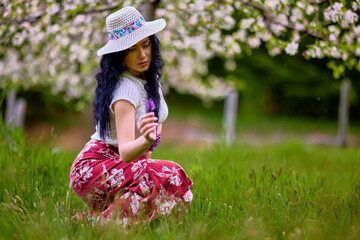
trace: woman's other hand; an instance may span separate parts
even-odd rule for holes
[[[146,158],[150,158],[152,153],[153,152],[146,150],[148,151],[146,151],[139,157]]]
[[[156,118],[154,112],[150,112],[141,116],[138,121],[137,126],[139,131],[141,135],[143,135],[146,140],[150,143],[153,143],[156,139],[156,128],[159,124],[155,122],[158,119]]]

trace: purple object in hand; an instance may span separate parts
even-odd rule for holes
[[[153,151],[155,147],[159,145],[161,137],[161,134],[156,133],[156,139],[154,143],[148,148],[149,151]]]
[[[153,100],[151,99],[153,98],[148,98],[150,99],[146,100],[146,107],[148,112],[153,112],[156,108],[156,106]]]
[[[148,112],[153,112],[156,108],[156,106],[153,100],[151,99],[153,98],[148,98],[150,99],[146,100],[146,107]],[[148,148],[148,151],[153,151],[155,147],[159,145],[161,137],[161,134],[156,133],[156,139],[154,143]]]

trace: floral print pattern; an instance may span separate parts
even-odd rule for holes
[[[70,173],[70,183],[75,192],[90,208],[95,213],[103,219],[113,219],[117,222],[127,224],[141,220],[152,220],[163,214],[169,214],[173,208],[181,203],[191,202],[193,197],[190,188],[193,184],[184,171],[178,164],[170,161],[158,160],[147,158],[139,158],[129,163],[122,161],[119,155],[117,148],[94,139],[93,139],[86,144],[84,148],[79,154],[72,165]]]
[[[122,28],[118,29],[108,32],[111,41],[119,38],[130,33],[143,26],[146,22],[144,18],[142,17],[140,17],[133,22]]]

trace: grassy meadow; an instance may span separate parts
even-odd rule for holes
[[[78,152],[64,152],[59,149],[27,142],[19,131],[6,133],[2,131],[0,141],[0,239],[7,239],[235,239],[360,239],[360,150],[350,147],[345,149],[304,144],[300,142],[290,142],[260,146],[237,144],[229,148],[217,143],[211,147],[194,147],[180,148],[162,143],[153,154],[154,158],[176,161],[184,168],[194,183],[193,189],[194,199],[188,210],[180,216],[166,216],[149,223],[142,223],[128,228],[112,223],[102,226],[86,222],[71,222],[71,217],[87,209],[82,202],[69,188],[69,169]]]

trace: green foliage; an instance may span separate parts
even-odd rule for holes
[[[327,67],[329,67],[333,72],[333,76],[335,79],[339,79],[340,77],[344,75],[345,71],[345,67],[342,65],[338,65],[334,62],[336,61],[330,61],[327,63]]]
[[[359,204],[360,186],[359,162],[360,156],[358,149],[342,149],[304,145],[296,142],[258,147],[239,145],[227,148],[222,145],[215,145],[209,149],[185,149],[162,145],[153,157],[161,159],[169,159],[178,163],[183,167],[195,183],[193,187],[194,199],[188,210],[180,216],[163,217],[150,223],[143,223],[127,228],[111,223],[104,226],[94,225],[89,221],[80,222],[72,221],[70,217],[87,210],[79,199],[69,188],[69,169],[77,153],[66,153],[58,149],[51,149],[44,145],[35,146],[26,142],[20,131],[1,132],[0,157],[0,183],[2,187],[0,198],[0,219],[1,239],[19,238],[24,239],[117,239],[121,238],[132,239],[264,239],[268,237],[275,239],[315,239],[342,238],[355,239],[360,236],[360,208]]]
[[[227,74],[231,80],[239,83],[242,96],[242,105],[249,112],[267,113],[272,115],[276,114],[296,116],[301,116],[336,119],[338,114],[338,106],[340,81],[331,75],[337,71],[328,70],[326,61],[317,59],[307,60],[300,56],[294,56],[280,55],[275,57],[271,57],[262,49],[255,50],[252,56],[246,56],[236,60],[237,67],[234,71],[228,72],[221,67],[216,67],[216,65],[221,65],[221,60],[214,60],[213,67],[214,74]],[[357,83],[357,77],[353,72],[347,71],[347,75],[353,80],[351,105],[354,106],[350,110],[354,120],[358,119],[357,109],[359,105],[358,96],[360,89]],[[343,66],[339,65],[339,69]],[[341,74],[339,71],[339,78]]]

